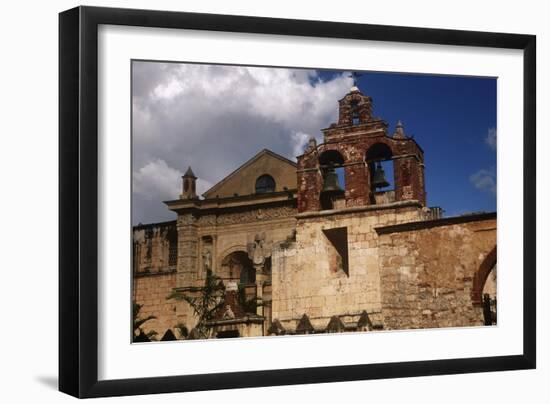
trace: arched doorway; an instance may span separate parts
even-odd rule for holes
[[[226,256],[222,261],[222,267],[220,273],[220,277],[224,280],[236,282],[245,285],[254,284],[256,276],[252,261],[248,256],[248,254],[244,251],[234,251]]]
[[[482,308],[484,324],[487,325],[492,325],[496,324],[497,286],[497,250],[495,246],[485,258],[474,276],[471,296],[473,305]]]

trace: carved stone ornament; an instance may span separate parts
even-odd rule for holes
[[[259,267],[264,265],[266,258],[271,257],[271,243],[267,244],[265,233],[261,233],[255,235],[253,242],[247,244],[247,250],[249,258],[251,259],[255,267]]]
[[[239,223],[252,222],[267,220],[290,217],[294,216],[296,212],[295,208],[288,206],[284,206],[282,207],[263,209],[255,209],[247,212],[231,213],[220,215],[217,218],[217,225],[235,224]]]

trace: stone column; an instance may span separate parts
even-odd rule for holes
[[[186,214],[178,215],[177,223],[178,239],[178,250],[176,288],[179,291],[187,294],[191,293],[190,288],[194,286],[197,281],[198,261],[198,231],[196,223],[196,218],[190,213]],[[189,304],[183,301],[179,301],[176,305],[176,322],[185,324],[190,331],[196,324],[196,320],[193,316],[193,311]]]
[[[265,273],[264,265],[255,265],[256,279],[256,296],[258,305],[257,306],[257,315],[264,316],[263,295],[263,288],[264,284],[268,277]]]
[[[177,282],[177,288],[183,288],[193,286],[197,278],[198,264],[198,231],[196,223],[196,219],[191,213],[178,216],[177,224],[178,238]]]
[[[266,239],[265,233],[264,233],[254,235],[254,240],[247,245],[248,255],[252,262],[255,271],[256,281],[256,297],[258,305],[257,308],[257,314],[263,316],[264,311],[263,308],[263,286],[268,277],[265,267],[266,259],[271,256],[271,243],[267,242]]]

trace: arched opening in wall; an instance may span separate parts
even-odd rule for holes
[[[497,298],[496,294],[497,288],[497,270],[496,265],[491,269],[488,275],[482,292],[483,300],[483,307],[484,325],[495,325],[497,321]]]
[[[167,238],[169,246],[168,253],[168,267],[174,267],[173,270],[177,266],[178,244],[177,231],[174,225],[174,227],[168,230]]]
[[[338,201],[344,201],[345,183],[344,158],[337,150],[327,150],[319,155],[319,165],[323,181],[320,196],[321,210],[327,210],[334,209],[339,207]]]
[[[482,308],[484,325],[495,325],[497,320],[497,267],[496,263],[497,255],[496,245],[487,255],[474,275],[472,291],[472,304]]]
[[[395,201],[395,190],[393,154],[390,147],[384,143],[374,143],[368,150],[365,156],[365,162],[367,163],[370,179],[372,199],[371,202],[376,204],[389,203]]]
[[[220,276],[227,285],[227,281],[235,282],[239,284],[246,285],[255,284],[255,270],[251,259],[249,258],[247,253],[243,251],[235,251],[225,257],[222,261],[222,269],[220,272]]]
[[[276,188],[276,184],[274,178],[267,174],[264,174],[257,178],[255,185],[255,193],[259,194],[264,193],[274,192]]]
[[[357,125],[360,123],[359,104],[358,100],[352,100],[350,103],[350,110],[351,124],[353,125]]]

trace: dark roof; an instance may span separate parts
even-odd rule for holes
[[[313,333],[315,331],[314,328],[311,323],[307,314],[304,314],[300,320],[296,328],[296,333],[299,334]]]
[[[338,316],[334,315],[336,316],[332,316],[326,328],[327,333],[328,332],[341,332],[345,331],[345,326],[341,319]]]
[[[136,225],[133,226],[133,230],[138,230],[147,228],[160,227],[166,227],[175,226],[176,224],[176,220],[172,220],[172,221],[159,222],[155,223],[150,223],[146,224],[140,223]]]
[[[192,170],[190,166],[189,166],[187,170],[184,175],[184,177],[190,177],[197,178]]]

